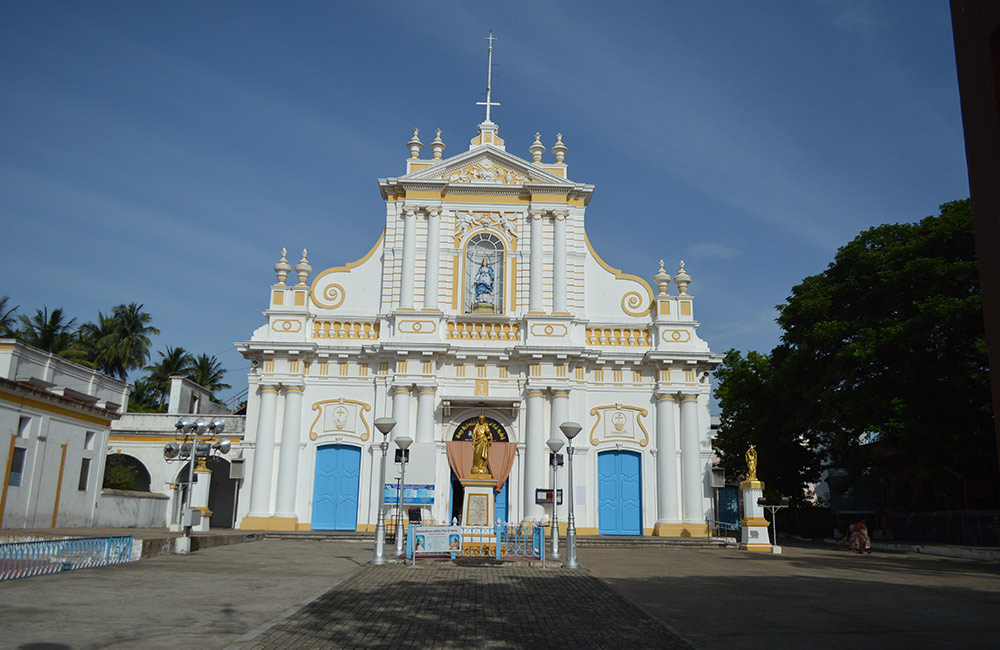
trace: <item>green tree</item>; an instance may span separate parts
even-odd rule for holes
[[[35,310],[35,314],[30,317],[24,315],[18,316],[21,325],[16,334],[18,339],[29,345],[52,353],[59,354],[75,349],[76,341],[74,331],[75,319],[66,320],[63,310],[59,308],[55,309],[50,313],[47,307]]]
[[[721,464],[729,476],[746,476],[745,453],[751,443],[755,445],[759,455],[758,478],[764,482],[767,492],[800,500],[811,496],[810,485],[820,479],[821,461],[817,448],[811,444],[810,433],[795,420],[787,407],[788,387],[779,377],[780,369],[769,355],[750,350],[745,357],[738,351],[730,349],[717,371],[718,387],[715,392],[721,409],[720,428],[715,443],[721,453]]]
[[[17,319],[15,315],[18,306],[8,306],[9,298],[3,295],[0,299],[0,337],[8,338],[15,336]]]
[[[147,367],[149,380],[158,397],[159,406],[163,407],[169,394],[169,377],[175,375],[189,377],[192,373],[194,365],[194,357],[182,347],[167,346],[164,351],[159,352],[160,361]]]
[[[231,387],[222,381],[226,372],[215,356],[211,356],[204,354],[199,354],[195,361],[188,378],[212,392],[215,400],[214,393]]]
[[[159,395],[158,391],[151,380],[147,378],[141,378],[134,381],[132,393],[130,394],[128,412],[158,412],[162,410],[162,405],[158,400]]]
[[[150,337],[159,334],[159,330],[150,324],[152,317],[142,310],[144,305],[134,303],[115,305],[110,318],[99,314],[99,330],[103,335],[98,342],[96,361],[101,370],[124,381],[130,371],[145,367],[149,359],[151,343]]]
[[[784,331],[781,344],[772,351],[768,381],[779,398],[784,421],[768,431],[789,441],[805,437],[816,451],[822,450],[829,465],[848,469],[855,477],[865,472],[928,485],[927,495],[945,491],[953,476],[996,475],[996,464],[984,329],[970,203],[967,199],[941,205],[941,214],[910,224],[888,224],[869,229],[838,250],[834,260],[823,273],[803,279],[779,310],[778,322]],[[759,423],[770,421],[759,412],[771,403],[761,399],[762,408],[722,415],[761,436]],[[730,391],[722,382],[719,393]]]

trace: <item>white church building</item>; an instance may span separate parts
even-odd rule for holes
[[[508,152],[488,112],[467,150],[446,158],[440,130],[429,146],[431,157],[420,157],[424,146],[415,129],[403,175],[378,180],[385,207],[385,227],[374,246],[356,261],[313,273],[305,250],[294,268],[284,252],[275,267],[278,282],[270,287],[264,324],[237,348],[252,362],[244,447],[247,471],[236,519],[242,529],[295,530],[373,530],[377,520],[381,434],[372,426],[376,417],[391,416],[397,423],[389,440],[405,435],[414,440],[406,468],[407,508],[420,507],[423,521],[445,523],[462,514],[454,441],[469,440],[469,421],[486,416],[493,438],[489,469],[500,485],[495,493],[497,518],[513,522],[549,519],[551,507],[536,504],[536,489],[552,487],[547,439],[561,436],[558,425],[571,420],[584,426],[574,443],[575,490],[566,492],[566,467],[557,471],[558,488],[574,499],[578,534],[708,536],[713,507],[708,375],[721,361],[698,336],[689,275],[680,267],[649,269],[656,289],[642,278],[609,266],[599,256],[586,235],[586,214],[595,186],[570,180],[561,133],[550,149],[555,161],[542,161],[545,149],[537,133],[526,160]],[[393,483],[398,469],[390,457],[386,483]],[[565,523],[568,503],[562,503],[557,518]]]

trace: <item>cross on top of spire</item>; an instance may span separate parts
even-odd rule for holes
[[[477,102],[476,105],[482,105],[486,107],[486,116],[485,123],[491,124],[491,106],[500,106],[500,103],[491,101],[492,58],[493,50],[493,41],[498,39],[492,36],[491,30],[489,36],[483,38],[489,42],[488,51],[488,74],[486,100],[485,102]]]

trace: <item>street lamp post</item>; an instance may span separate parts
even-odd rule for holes
[[[558,519],[557,513],[558,499],[558,491],[556,479],[557,466],[559,458],[558,453],[564,445],[562,441],[554,437],[545,443],[551,451],[552,481],[553,494],[552,511],[551,548],[550,557],[554,559],[560,559],[559,548]]]
[[[381,451],[380,478],[378,486],[379,500],[373,557],[370,563],[376,565],[383,565],[387,563],[385,552],[384,502],[386,462],[387,453],[389,445],[388,440],[388,435],[395,426],[397,422],[389,416],[375,419],[374,426],[383,434],[383,440],[380,444]]]
[[[407,450],[414,440],[408,436],[399,436],[394,441],[401,451],[400,455],[401,469],[400,486],[397,499],[397,510],[396,539],[395,557],[401,557],[405,556],[403,544],[403,514],[405,482],[405,469],[407,462]]]
[[[582,429],[581,425],[575,422],[565,422],[558,426],[569,442],[567,449],[568,459],[568,482],[567,486],[568,510],[568,523],[566,539],[566,559],[562,566],[566,568],[574,569],[581,568],[577,558],[575,516],[574,509],[574,489],[573,466],[574,448],[572,443],[573,439]]]

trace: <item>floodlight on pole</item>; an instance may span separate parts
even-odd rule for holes
[[[405,482],[405,472],[407,461],[407,456],[406,451],[413,441],[409,436],[403,435],[396,438],[395,443],[402,452],[400,460],[401,466],[400,485],[397,497],[397,511],[395,545],[394,557],[400,557],[404,556],[403,538],[403,514]]]
[[[550,557],[554,559],[560,559],[559,548],[558,515],[557,513],[558,501],[558,490],[556,476],[558,461],[557,453],[561,450],[565,443],[554,436],[545,443],[551,451],[551,470],[553,497],[552,504],[551,542]]]

